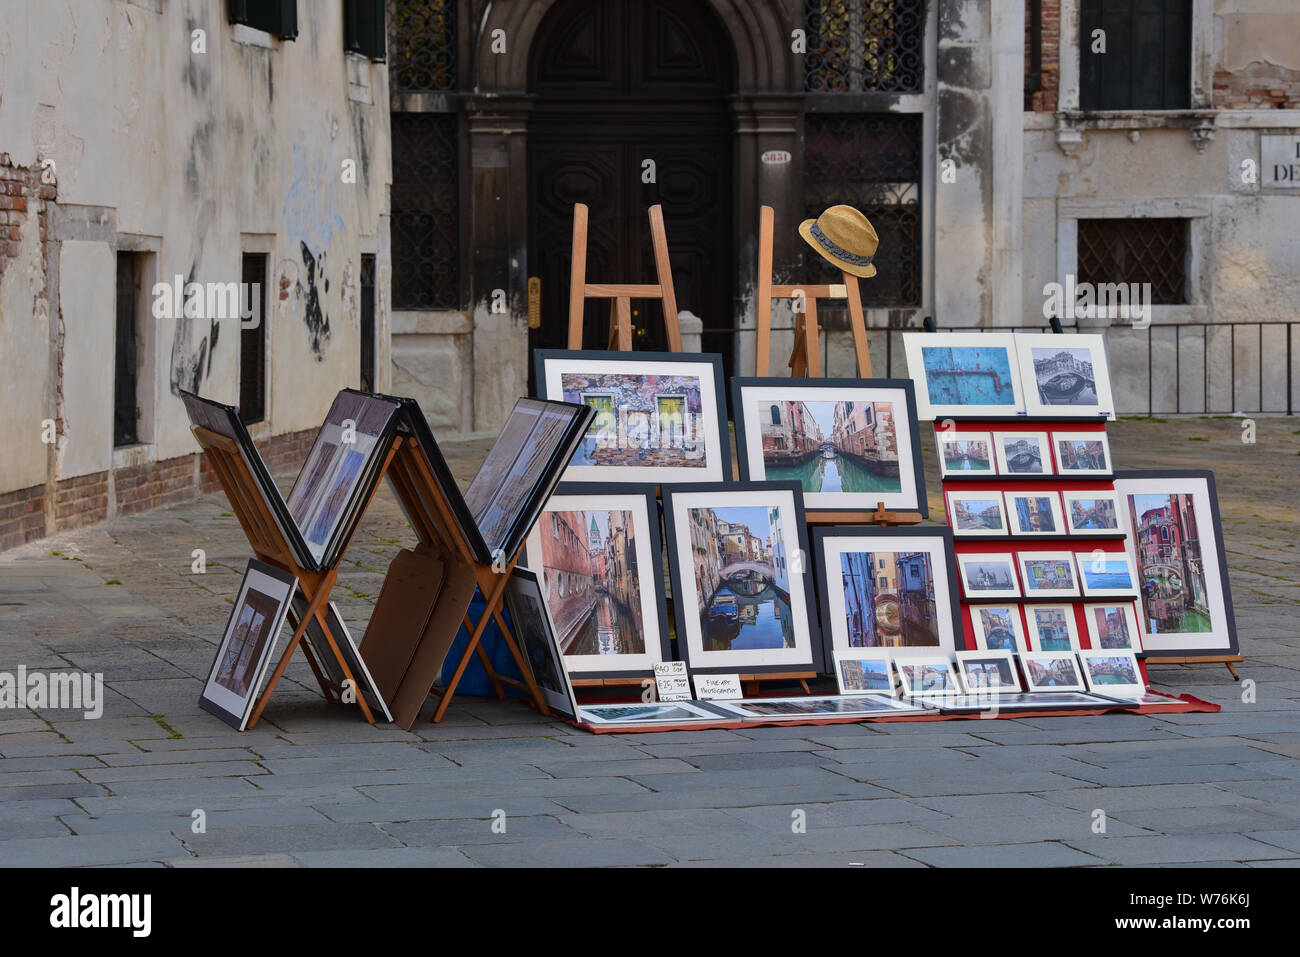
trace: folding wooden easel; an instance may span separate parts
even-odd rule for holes
[[[357,703],[367,721],[374,724],[374,717],[328,625],[326,612],[330,593],[337,579],[337,568],[312,571],[299,568],[292,550],[270,512],[234,440],[195,425],[192,430],[212,466],[257,558],[296,577],[307,600],[307,605],[301,619],[270,678],[259,696],[247,724],[248,730],[256,726],[269,698],[282,676],[296,648],[300,646],[327,700],[334,701],[334,690],[311,653],[310,645],[301,641],[311,621],[315,618],[345,678],[355,689]],[[384,467],[394,454],[390,451]]]
[[[455,561],[471,568],[485,603],[483,612],[477,621],[472,621],[467,611],[461,622],[468,633],[468,640],[450,680],[444,688],[430,688],[430,692],[441,697],[431,721],[440,722],[473,656],[477,655],[498,698],[505,698],[504,684],[531,695],[541,715],[550,716],[549,708],[506,622],[502,611],[505,589],[523,551],[522,545],[503,566],[498,563],[485,564],[477,561],[471,546],[459,532],[452,510],[441,490],[417,441],[411,436],[399,436],[394,453],[387,466],[387,475],[395,493],[401,500],[420,540],[451,555]],[[522,682],[501,674],[494,669],[481,641],[489,621],[494,621],[523,678]]]
[[[803,312],[796,312],[795,343],[788,365],[796,377],[818,377],[822,375],[816,302],[818,298],[847,299],[859,378],[873,378],[861,300],[858,278],[842,271],[843,284],[819,284],[773,285],[772,277],[774,212],[771,206],[761,206],[759,243],[756,363],[756,376],[770,375],[770,345],[772,300],[776,298],[802,300]]]
[[[660,299],[662,304],[669,351],[682,352],[682,345],[668,249],[661,206],[657,204],[649,208],[650,230],[658,280],[658,284],[587,283],[586,276],[588,206],[575,202],[571,268],[568,349],[582,350],[584,308],[587,299],[609,299],[611,311],[608,349],[629,352],[632,347],[631,299]]]

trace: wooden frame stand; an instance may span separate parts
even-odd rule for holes
[[[1220,655],[1185,657],[1160,657],[1148,655],[1143,660],[1145,665],[1178,664],[1198,664],[1223,663],[1235,681],[1240,681],[1240,677],[1235,669],[1234,665],[1245,661],[1244,655],[1237,654],[1235,655]]]
[[[608,349],[622,351],[632,351],[631,299],[658,299],[662,302],[669,352],[682,353],[682,343],[661,205],[649,207],[650,230],[658,280],[658,284],[587,283],[586,277],[588,206],[578,202],[574,206],[574,217],[570,287],[569,329],[567,347],[572,350],[582,350],[584,306],[587,299],[609,299],[611,306],[611,313]]]

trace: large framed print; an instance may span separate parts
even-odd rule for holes
[[[537,389],[544,397],[588,406],[594,410],[594,418],[562,477],[565,482],[609,482],[655,484],[730,481],[732,477],[721,356],[709,354],[536,350],[535,355]]]
[[[1016,349],[1016,339],[1012,334],[994,333],[904,333],[903,338],[909,375],[916,384],[916,400],[919,419],[924,420],[940,419],[948,416],[1013,416],[1024,411]]]
[[[960,491],[950,490],[944,492],[947,517],[954,535],[958,537],[1002,537],[1008,535],[1008,526],[1002,493],[994,489],[980,490],[964,489]]]
[[[199,706],[241,732],[246,727],[280,631],[298,584],[294,575],[256,560],[250,560],[247,564],[237,597],[199,702]]]
[[[1065,417],[1115,418],[1103,335],[1085,334],[1019,334],[1016,338],[1016,349],[1027,414],[1032,416]]]
[[[541,576],[566,668],[572,676],[586,678],[652,675],[655,663],[672,659],[664,591],[658,504],[653,487],[562,484],[547,502],[526,544],[525,564]]]
[[[808,548],[799,482],[767,482],[759,483],[689,485],[663,488],[678,656],[696,673],[826,671],[808,567]]]
[[[928,515],[913,388],[911,380],[734,378],[731,385],[741,480],[750,481],[791,480],[801,482],[807,511],[875,510],[882,501],[886,509],[919,511],[923,518]]]
[[[952,530],[938,527],[899,527],[847,526],[815,528],[812,534],[824,639],[829,652],[836,653],[871,649],[888,656],[909,648],[948,653],[959,645],[961,619],[956,586],[950,573],[954,563]]]
[[[1238,643],[1213,472],[1206,470],[1160,470],[1117,473],[1115,482],[1131,556],[1135,560],[1139,586],[1138,621],[1144,650],[1152,657],[1191,657],[1238,653]]]
[[[516,566],[504,591],[504,600],[512,634],[539,690],[551,710],[571,720],[577,717],[577,703],[556,638],[555,627],[536,573],[530,569]]]

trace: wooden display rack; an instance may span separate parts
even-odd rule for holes
[[[327,700],[334,701],[334,690],[310,651],[310,646],[302,641],[309,624],[315,619],[345,678],[357,689],[356,700],[366,720],[373,725],[374,717],[328,625],[326,612],[330,593],[337,579],[337,567],[326,570],[309,571],[298,566],[292,550],[267,507],[254,479],[240,455],[236,441],[195,425],[192,431],[212,466],[257,558],[296,577],[308,603],[299,623],[252,711],[247,726],[250,730],[256,726],[269,698],[282,676],[296,648],[300,646]],[[385,468],[394,453],[390,450]]]
[[[662,302],[669,352],[682,352],[682,344],[668,249],[661,205],[649,207],[650,230],[658,280],[658,284],[590,283],[586,282],[588,206],[575,202],[571,265],[568,349],[582,350],[584,308],[587,299],[609,299],[611,311],[608,349],[622,351],[632,351],[631,299],[658,299]]]

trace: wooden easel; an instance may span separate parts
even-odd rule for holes
[[[795,343],[788,365],[796,377],[818,377],[822,376],[816,302],[818,298],[847,299],[859,378],[873,378],[859,286],[857,277],[842,271],[843,284],[773,285],[772,278],[774,212],[770,206],[762,206],[760,213],[756,362],[756,376],[768,376],[770,369],[771,308],[773,298],[802,300],[805,311],[796,314]]]
[[[412,436],[401,436],[386,469],[393,491],[402,501],[421,542],[433,545],[451,554],[455,560],[471,568],[485,603],[483,614],[474,622],[466,612],[462,622],[468,634],[468,641],[450,680],[444,688],[430,688],[440,699],[431,720],[437,723],[442,719],[472,658],[477,655],[498,698],[505,698],[504,684],[531,695],[541,715],[549,716],[550,711],[506,622],[502,610],[505,589],[523,550],[523,546],[503,565],[478,563],[471,547],[459,533],[452,511],[432,473],[426,456],[420,451],[418,442]],[[493,668],[489,657],[482,645],[482,637],[489,621],[494,621],[523,678],[522,682],[500,674]]]
[[[622,351],[632,351],[631,299],[659,299],[662,303],[666,333],[670,352],[682,352],[682,344],[661,205],[649,207],[650,230],[658,280],[658,284],[587,283],[586,275],[588,206],[575,202],[570,285],[569,331],[567,347],[572,350],[582,350],[584,306],[587,299],[609,299],[611,307],[608,349]]]
[[[1245,661],[1244,655],[1237,654],[1235,655],[1221,655],[1186,657],[1155,657],[1147,656],[1144,660],[1144,664],[1148,665],[1173,664],[1198,664],[1223,663],[1235,681],[1240,681],[1240,677],[1235,669],[1234,665]]]
[[[247,724],[248,730],[256,726],[271,694],[281,678],[296,648],[300,646],[327,700],[334,701],[332,688],[302,637],[314,617],[345,678],[357,690],[356,701],[367,721],[373,724],[374,718],[358,685],[328,626],[326,611],[330,593],[337,579],[337,568],[310,572],[298,566],[293,553],[259,491],[256,483],[239,453],[236,441],[195,425],[192,430],[212,466],[257,558],[296,577],[308,603],[300,621],[265,687],[258,698]],[[394,454],[390,451],[386,466]]]

